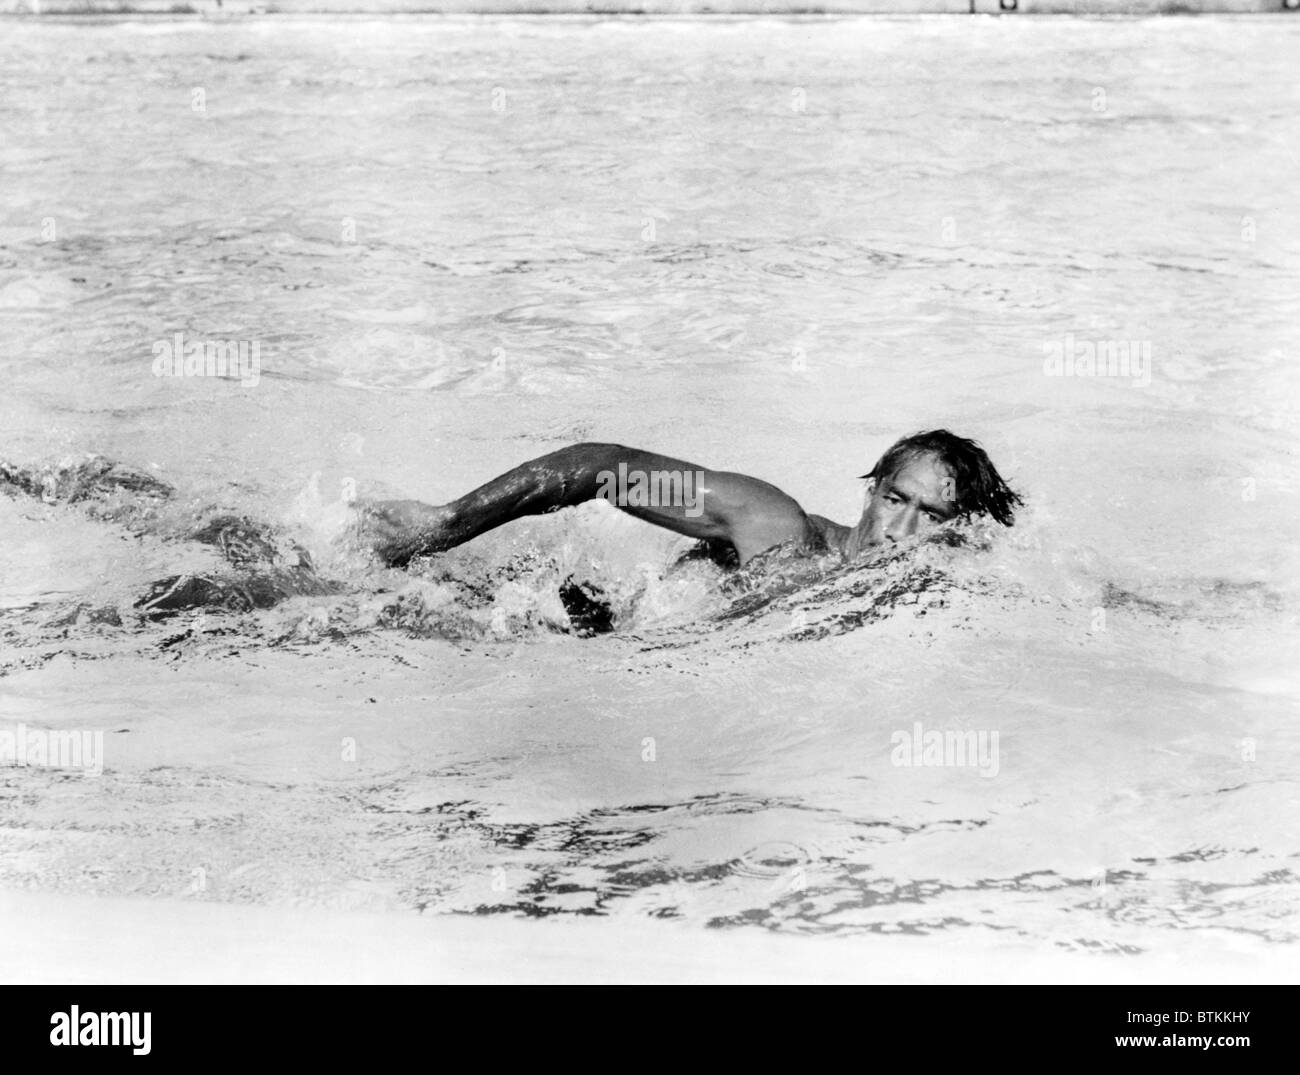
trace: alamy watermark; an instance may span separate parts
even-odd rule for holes
[[[596,496],[620,507],[683,507],[686,517],[699,517],[703,512],[703,471],[694,471],[629,469],[628,464],[620,462],[617,471],[602,470],[597,476],[599,486]]]
[[[19,723],[15,729],[0,729],[0,765],[62,769],[81,769],[86,775],[99,776],[103,769],[103,732],[83,730],[53,730],[28,727],[25,723]]]
[[[1096,340],[1078,339],[1068,332],[1062,340],[1051,340],[1044,343],[1043,373],[1048,376],[1130,378],[1134,387],[1145,388],[1151,383],[1152,365],[1152,349],[1150,340]]]
[[[58,1011],[51,1014],[49,1041],[52,1046],[130,1046],[134,1055],[148,1055],[151,1051],[151,1012],[113,1012],[81,1011],[78,1005],[71,1005],[69,1011]]]
[[[178,332],[169,340],[160,340],[154,343],[152,370],[155,376],[215,377],[237,379],[243,387],[255,387],[260,379],[261,365],[260,340],[186,340],[183,332]]]
[[[914,722],[912,730],[895,731],[891,736],[891,764],[901,767],[977,767],[983,777],[996,777],[999,771],[999,733],[995,730],[924,730],[920,722]]]

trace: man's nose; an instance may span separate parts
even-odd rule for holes
[[[918,513],[914,507],[907,507],[896,515],[890,522],[885,531],[886,538],[895,543],[911,537],[916,532]]]

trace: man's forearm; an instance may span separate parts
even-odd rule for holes
[[[599,485],[597,476],[604,469],[617,447],[612,445],[584,443],[570,446],[526,462],[444,506],[448,516],[435,538],[440,548],[450,548],[515,519],[571,507],[595,497]]]

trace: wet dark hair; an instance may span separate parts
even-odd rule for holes
[[[863,478],[879,481],[893,475],[906,462],[919,456],[934,455],[951,471],[956,484],[958,517],[987,515],[1007,527],[1014,525],[1014,509],[1023,503],[1022,498],[1008,486],[999,474],[986,453],[975,441],[958,436],[943,429],[914,434],[901,439],[889,448]]]

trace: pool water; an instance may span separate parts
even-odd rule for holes
[[[37,891],[434,916],[601,917],[662,928],[668,945],[701,930],[911,936],[919,957],[971,943],[1131,958],[1216,947],[1272,956],[1297,942],[1297,365],[1300,277],[1297,21],[1264,17],[1109,21],[956,19],[444,19],[13,23],[1,39],[0,460],[44,468],[98,452],[174,486],[172,502],[143,518],[30,497],[0,498],[0,728],[102,729],[103,773],[0,767],[0,886]],[[811,511],[851,524],[862,508],[862,475],[897,435],[940,426],[978,438],[1028,503],[1016,527],[968,548],[928,548],[741,595],[710,567],[668,570],[687,542],[597,504],[515,523],[404,573],[375,567],[332,543],[353,493],[447,501],[527,458],[582,439],[626,443],[773,481]],[[140,620],[131,604],[158,577],[216,570],[217,554],[181,535],[216,509],[277,523],[342,589],[267,609]],[[155,376],[154,359],[175,338],[257,343],[256,377]],[[590,639],[568,633],[558,588],[570,576],[602,587],[616,611],[616,630]],[[1053,375],[1047,362],[1122,342],[1130,364]],[[931,732],[973,734],[978,758],[924,753]]]

